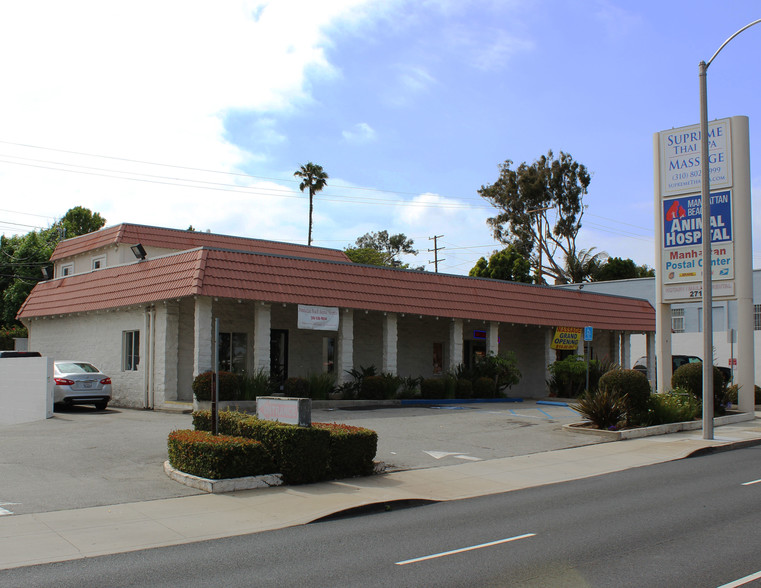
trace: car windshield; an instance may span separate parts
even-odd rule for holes
[[[64,362],[60,363],[56,363],[55,366],[58,371],[62,373],[72,374],[81,373],[96,373],[100,371],[97,368],[91,364],[84,362]]]

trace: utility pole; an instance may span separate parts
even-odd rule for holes
[[[443,261],[446,259],[438,259],[438,251],[446,247],[438,247],[437,242],[438,238],[441,238],[445,235],[436,235],[428,239],[434,241],[434,249],[428,249],[428,252],[434,252],[434,260],[428,263],[434,263],[435,273],[438,273],[438,265],[439,261]]]
[[[542,267],[543,263],[543,222],[545,211],[552,209],[554,207],[544,207],[527,211],[527,214],[540,213],[538,216],[539,249],[538,258],[538,284],[543,284],[543,271]]]

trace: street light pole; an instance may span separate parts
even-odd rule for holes
[[[702,283],[703,317],[703,409],[702,416],[703,438],[709,440],[714,438],[713,350],[712,297],[712,280],[710,214],[710,189],[707,98],[707,69],[722,49],[734,38],[745,30],[761,22],[759,18],[740,29],[727,39],[707,62],[703,61],[699,62],[701,152],[701,173],[702,257],[703,278]]]

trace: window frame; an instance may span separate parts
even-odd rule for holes
[[[107,255],[96,256],[91,258],[91,269],[93,270],[102,269],[106,267],[106,263]],[[95,265],[98,264],[98,267]]]
[[[138,371],[140,360],[140,330],[128,330],[122,332],[122,371]]]
[[[671,327],[672,333],[685,333],[685,308],[671,308]]]

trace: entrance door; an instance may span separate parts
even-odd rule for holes
[[[288,330],[284,329],[271,329],[270,346],[270,371],[272,379],[282,384],[288,378]]]
[[[482,340],[465,340],[464,345],[465,367],[469,369],[473,368],[475,364],[475,357],[484,357],[486,354],[486,342]]]

